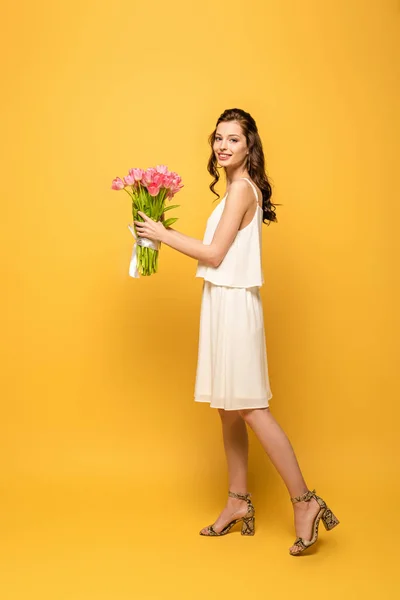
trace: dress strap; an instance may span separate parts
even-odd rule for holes
[[[259,207],[259,203],[258,194],[255,185],[247,178],[245,177],[240,178],[248,181],[248,182],[252,187],[254,191],[256,198],[257,204]]]

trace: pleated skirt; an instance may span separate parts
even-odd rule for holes
[[[272,396],[269,379],[262,303],[259,287],[245,288],[234,288],[216,285],[204,279],[200,313],[198,356],[195,385],[194,401],[209,403],[210,407],[231,410],[268,407]]]

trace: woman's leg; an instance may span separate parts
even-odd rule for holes
[[[291,497],[303,495],[308,489],[292,446],[287,436],[270,412],[269,408],[264,409],[251,409],[238,411],[241,417],[252,429],[277,470],[281,476]],[[312,538],[312,523],[319,510],[319,505],[313,497],[309,502],[301,502],[293,504],[296,535],[308,540]]]
[[[248,437],[246,424],[242,418],[238,411],[226,411],[222,409],[218,409],[222,424],[223,439],[228,468],[229,490],[242,494],[247,492],[248,450]],[[246,501],[228,496],[227,504],[213,525],[214,530],[218,533],[232,520],[245,515],[247,511],[247,505]],[[201,531],[207,534],[206,527]]]
[[[245,494],[247,490],[248,458],[248,435],[246,425],[238,411],[227,411],[219,408],[219,414],[221,419],[224,448],[226,456],[228,469],[229,489],[238,493]]]
[[[308,488],[302,474],[293,449],[289,440],[280,426],[268,409],[250,409],[238,411],[243,419],[252,429],[277,470],[281,476],[291,496],[298,496],[306,492]]]

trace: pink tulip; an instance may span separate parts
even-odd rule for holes
[[[169,173],[168,168],[166,165],[157,165],[156,170],[157,172],[162,174],[165,175]]]
[[[144,173],[143,169],[137,168],[135,168],[130,170],[131,171],[133,171],[134,177],[136,181],[141,181]]]
[[[128,175],[124,177],[124,181],[126,185],[134,185],[135,183],[135,179],[133,171],[133,169],[130,169]]]
[[[116,190],[120,190],[124,189],[125,185],[123,180],[121,178],[117,177],[112,182],[112,184],[111,189]]]
[[[183,186],[183,185],[181,186],[174,186],[170,188],[170,193],[171,191],[172,195],[174,195],[180,191],[180,190]]]
[[[153,177],[155,173],[156,172],[154,168],[150,167],[143,173],[142,181],[143,185],[147,186],[153,182]]]
[[[181,177],[175,172],[173,172],[172,175],[173,175],[174,183],[179,185],[181,182]]]
[[[164,178],[164,187],[169,188],[171,185],[173,181],[173,175],[169,173],[170,174],[165,175]]]
[[[152,183],[160,187],[165,187],[164,182],[165,177],[164,176],[162,173],[156,172],[153,177]]]
[[[160,190],[160,186],[159,186],[154,183],[152,183],[148,185],[147,189],[148,191],[151,196],[157,196]]]

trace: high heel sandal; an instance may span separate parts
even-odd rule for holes
[[[296,552],[291,552],[289,549],[289,553],[294,556],[302,553],[317,541],[318,537],[318,532],[319,522],[321,518],[327,532],[339,524],[339,520],[337,518],[328,507],[323,499],[316,494],[314,490],[309,490],[304,494],[302,496],[291,498],[293,504],[303,501],[309,502],[312,497],[316,500],[320,506],[320,509],[315,518],[312,525],[312,539],[308,541],[300,537],[296,539],[293,545],[296,545],[300,549]]]
[[[250,499],[251,493],[241,494],[229,491],[228,496],[236,498],[246,500],[247,504],[247,513],[242,517],[235,519],[230,522],[219,532],[215,531],[212,525],[207,526],[208,533],[202,533],[200,530],[200,535],[209,536],[221,536],[227,534],[236,523],[242,521],[241,535],[252,536],[255,532],[255,509]]]

